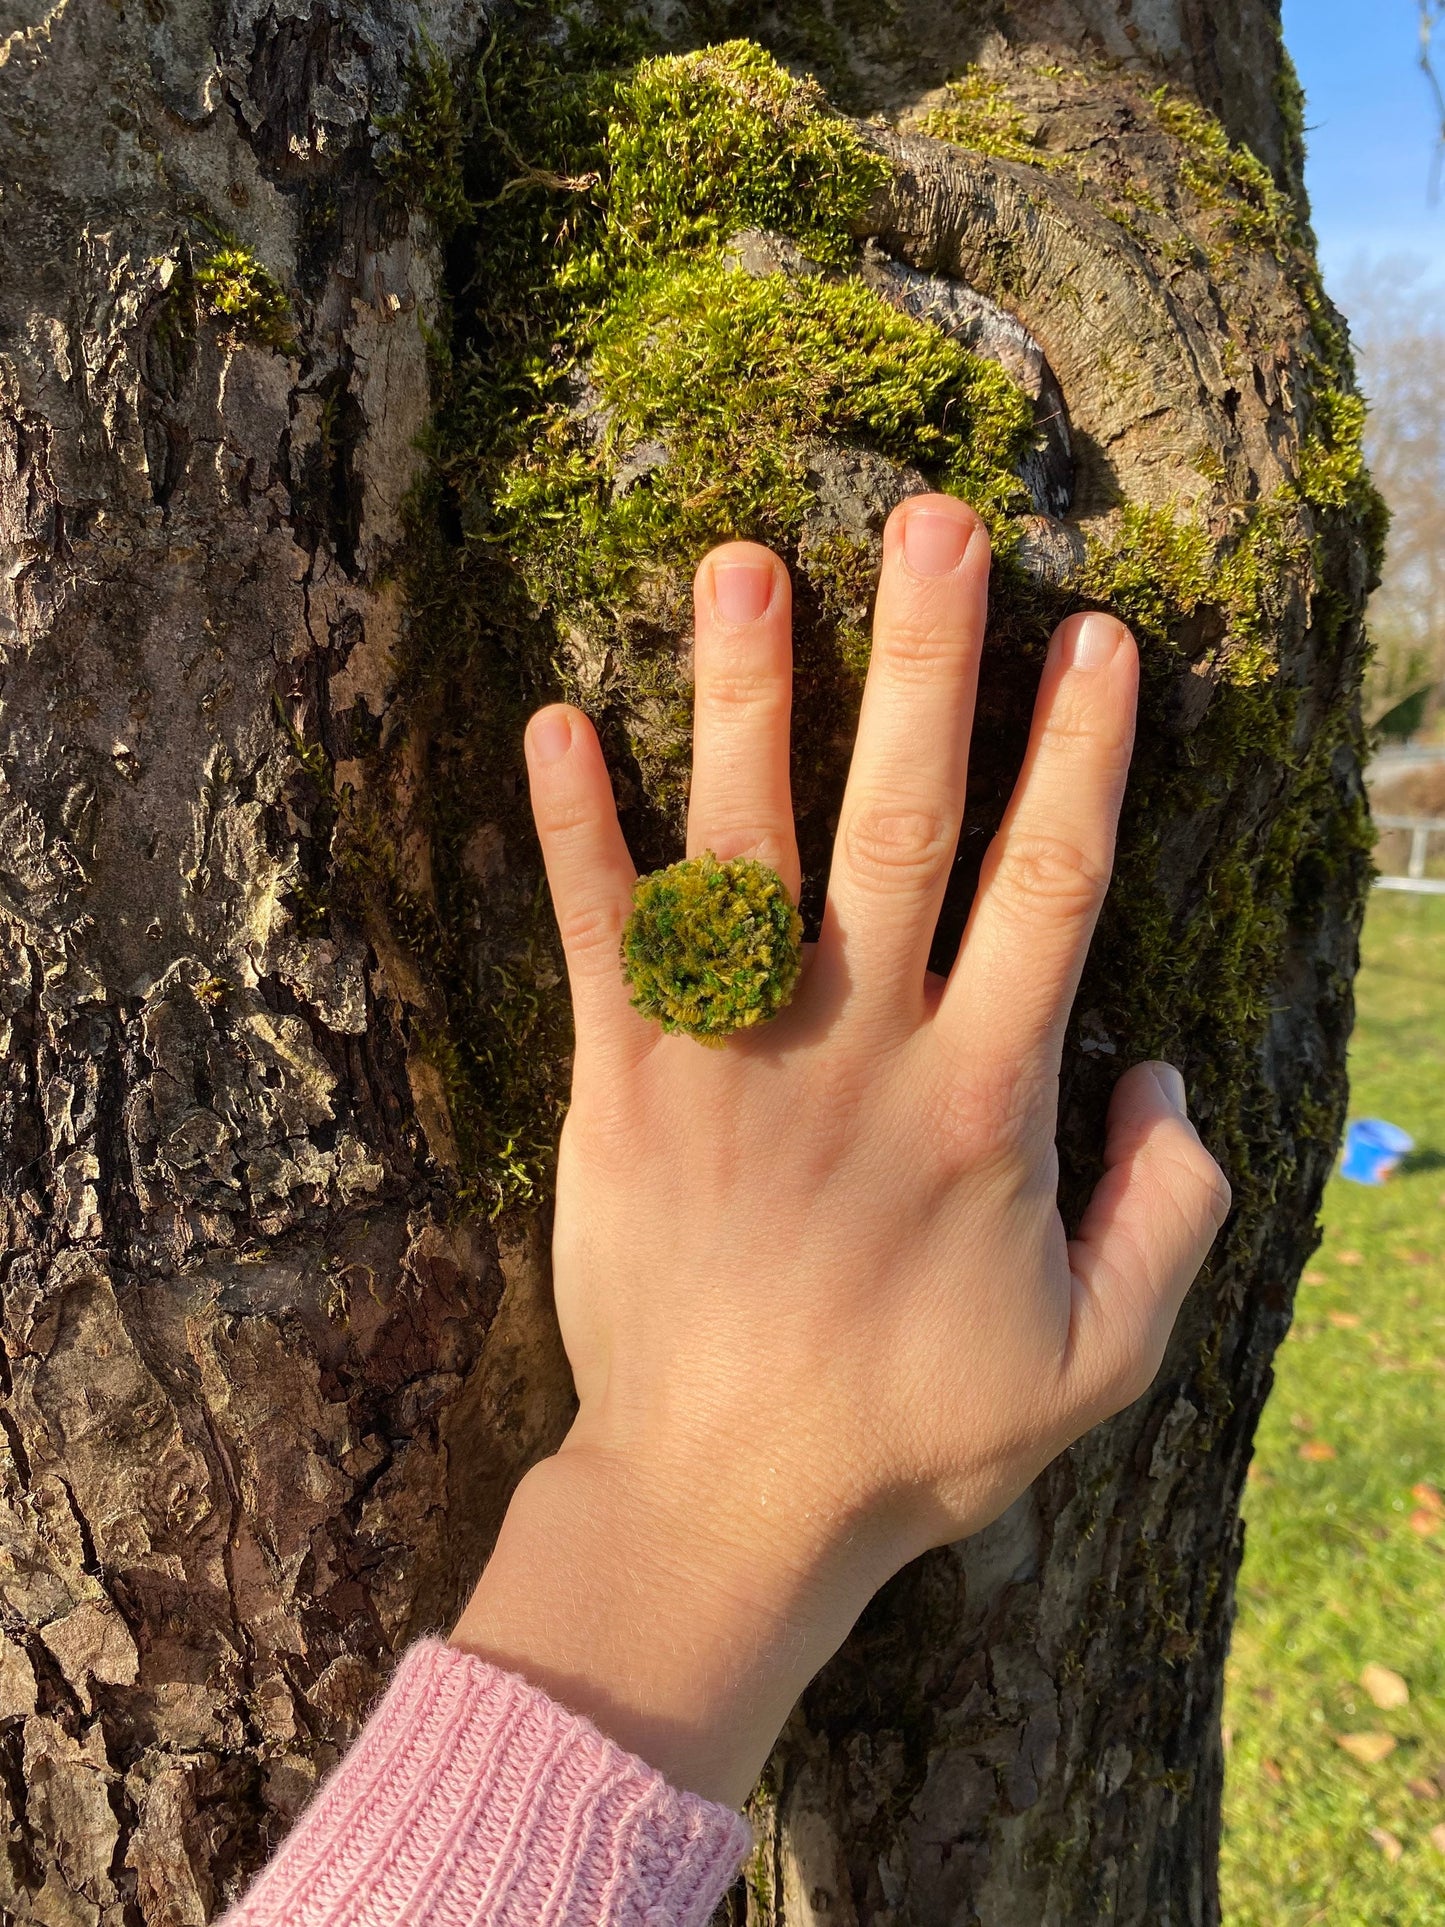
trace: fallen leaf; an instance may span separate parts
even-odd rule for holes
[[[1356,1250],[1348,1249],[1339,1251],[1335,1255],[1337,1262],[1346,1266],[1357,1266],[1363,1263],[1363,1254]]]
[[[1363,1765],[1372,1765],[1381,1762],[1395,1750],[1397,1742],[1391,1734],[1380,1732],[1362,1732],[1336,1735],[1336,1743],[1353,1758]]]
[[[1406,1782],[1407,1790],[1417,1799],[1433,1802],[1439,1799],[1440,1795],[1439,1789],[1432,1781],[1416,1777]]]
[[[1355,1329],[1359,1327],[1362,1321],[1360,1315],[1346,1311],[1332,1310],[1327,1313],[1327,1318],[1329,1323],[1339,1329]]]
[[[1261,1771],[1264,1777],[1276,1785],[1282,1784],[1284,1776],[1282,1770],[1276,1761],[1271,1758],[1263,1758],[1261,1762]]]
[[[1421,1509],[1410,1513],[1408,1522],[1412,1530],[1422,1537],[1433,1536],[1445,1522],[1435,1513]]]
[[[1445,1499],[1431,1483],[1421,1481],[1412,1487],[1411,1496],[1420,1507],[1434,1513],[1441,1518],[1445,1518]]]
[[[1373,1827],[1369,1830],[1371,1836],[1391,1865],[1396,1864],[1402,1857],[1404,1849],[1400,1840],[1386,1829]]]
[[[1337,1456],[1335,1448],[1326,1441],[1318,1439],[1305,1441],[1299,1448],[1298,1456],[1303,1460],[1310,1462],[1323,1462],[1335,1460]]]
[[[1327,1282],[1327,1274],[1319,1270],[1311,1269],[1303,1272],[1301,1282],[1308,1286],[1317,1286]]]
[[[1436,1850],[1445,1853],[1445,1822],[1430,1829],[1428,1837]]]
[[[1401,1675],[1389,1668],[1374,1662],[1365,1664],[1360,1676],[1360,1683],[1369,1697],[1378,1708],[1392,1711],[1409,1703],[1410,1696],[1408,1684]]]

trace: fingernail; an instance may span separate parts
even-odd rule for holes
[[[1115,655],[1123,634],[1122,625],[1114,618],[1103,613],[1088,614],[1072,631],[1067,651],[1068,667],[1081,670],[1094,670],[1104,667]]]
[[[533,761],[541,767],[553,764],[566,754],[571,745],[570,719],[565,709],[553,708],[540,713],[534,718],[528,733],[529,745]]]
[[[1187,1096],[1185,1082],[1179,1070],[1170,1064],[1159,1062],[1151,1065],[1151,1072],[1166,1101],[1175,1112],[1183,1117],[1188,1117]]]
[[[973,523],[963,516],[939,510],[917,509],[908,514],[904,522],[903,552],[909,567],[919,576],[936,577],[950,573],[961,563],[973,531]]]
[[[721,620],[730,626],[743,626],[758,620],[766,611],[772,599],[775,576],[774,565],[761,559],[715,562],[710,570],[715,611]]]

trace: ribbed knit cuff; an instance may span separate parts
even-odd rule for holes
[[[737,1812],[671,1786],[660,1774],[526,1681],[436,1639],[412,1646],[358,1739],[244,1899],[225,1918],[222,1927],[481,1927],[704,1927],[752,1844],[748,1825]]]

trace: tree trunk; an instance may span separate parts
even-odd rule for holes
[[[0,1018],[7,1040],[0,1139],[5,1387],[0,1585],[1,1918],[53,1927],[204,1923],[237,1894],[355,1732],[400,1646],[458,1609],[522,1470],[562,1438],[572,1395],[548,1300],[546,1185],[567,1067],[566,1003],[519,781],[519,718],[540,694],[566,687],[600,718],[638,851],[673,855],[686,747],[685,563],[708,533],[760,533],[786,547],[800,579],[798,802],[813,911],[861,672],[868,574],[891,501],[939,478],[989,489],[1001,561],[966,834],[938,945],[944,965],[1018,760],[1043,635],[1067,607],[1115,605],[1145,646],[1145,708],[1117,881],[1071,1030],[1059,1140],[1070,1209],[1092,1179],[1108,1087],[1141,1054],[1181,1061],[1238,1205],[1151,1395],[1067,1454],[995,1527],[900,1574],[796,1711],[753,1803],[761,1845],[728,1915],[762,1927],[1215,1922],[1220,1712],[1245,1463],[1337,1136],[1368,839],[1359,778],[1360,613],[1378,540],[1345,341],[1315,279],[1301,199],[1298,110],[1271,0],[886,0],[613,7],[585,33],[499,0],[428,0],[423,23],[380,0],[15,1],[0,52],[0,522],[9,551],[0,610]],[[908,424],[879,416],[866,368],[827,401],[786,391],[799,312],[900,316],[899,356],[946,343],[960,400]],[[783,350],[720,441],[707,442],[656,345],[670,328],[724,356],[747,302]],[[739,54],[635,74],[639,58],[751,34],[858,119]],[[1037,430],[988,443],[985,403],[1023,387]],[[647,175],[652,102],[673,133],[667,175]],[[652,388],[609,391],[640,339]],[[833,139],[827,169],[788,177],[789,159]]]

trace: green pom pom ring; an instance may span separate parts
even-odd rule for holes
[[[802,922],[781,878],[769,866],[743,857],[720,863],[710,851],[639,878],[633,892],[633,908],[622,935],[622,969],[633,990],[632,1005],[669,1032],[683,1032],[708,1045],[720,1046],[728,1036],[768,1021],[788,1003],[799,977],[802,955]]]

